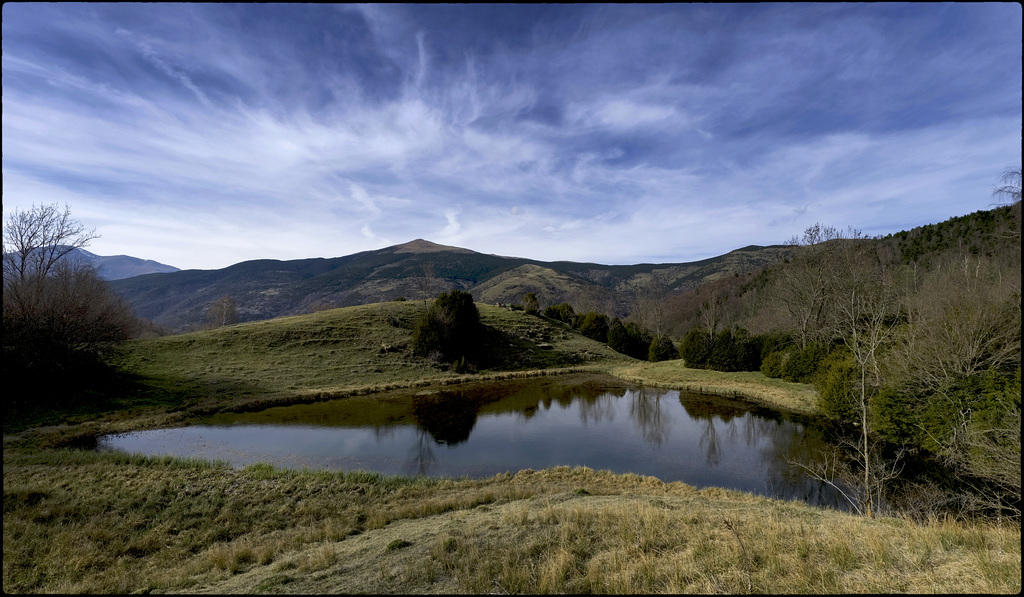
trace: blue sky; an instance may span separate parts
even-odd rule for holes
[[[184,268],[216,269],[246,260],[341,256],[422,238],[486,253],[611,264],[694,261],[752,244],[779,244],[817,222],[881,235],[989,208],[1000,173],[1021,164],[1022,13],[1020,4],[697,4],[599,5],[53,4],[3,4],[3,211],[44,203],[67,203],[75,217],[101,234],[88,249],[100,255],[128,254]]]

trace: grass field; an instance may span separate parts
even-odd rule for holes
[[[277,470],[266,464],[236,470],[222,463],[144,457],[69,448],[101,433],[183,424],[196,414],[343,397],[389,389],[574,371],[613,374],[631,382],[741,396],[791,410],[814,413],[814,395],[810,387],[769,380],[758,374],[723,374],[685,369],[679,362],[643,363],[618,354],[551,321],[481,304],[493,365],[461,376],[410,354],[411,325],[423,302],[396,302],[329,311],[133,343],[122,358],[143,383],[98,411],[67,413],[42,425],[4,430],[4,592],[405,593],[750,593],[839,593],[874,592],[1019,593],[1021,586],[1020,526],[934,520],[924,524],[898,519],[870,519],[718,489],[698,490],[684,484],[586,469],[556,468],[471,480],[384,477],[373,473]]]

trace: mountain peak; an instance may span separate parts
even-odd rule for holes
[[[393,246],[394,253],[415,253],[442,252],[475,253],[471,250],[457,247],[442,245],[422,239],[416,239],[406,243]]]

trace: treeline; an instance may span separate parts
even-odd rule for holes
[[[606,314],[594,311],[577,314],[569,303],[563,303],[546,307],[543,312],[544,316],[564,323],[576,329],[583,335],[596,341],[608,344],[613,350],[637,359],[655,362],[680,358],[676,345],[668,335],[654,333],[634,321],[624,322],[617,317],[610,318]],[[524,299],[527,312],[539,314],[539,308],[535,307],[538,299],[530,292]]]
[[[807,229],[802,237],[793,241],[793,257],[745,281],[740,280],[701,300],[679,349],[686,365],[728,371],[759,370],[767,376],[816,385],[822,412],[838,424],[856,431],[860,438],[853,446],[863,477],[857,481],[858,506],[866,512],[879,505],[881,486],[897,467],[880,456],[879,440],[892,449],[922,449],[941,458],[958,473],[958,484],[975,490],[943,497],[961,508],[1020,515],[1020,369],[1021,313],[1020,206],[1018,190],[1016,203],[885,238],[868,238],[854,230],[843,231],[820,224]],[[818,471],[824,479],[836,472]]]

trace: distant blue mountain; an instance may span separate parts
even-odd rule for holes
[[[157,262],[124,255],[108,256],[101,256],[82,249],[75,249],[68,257],[86,263],[96,268],[100,277],[106,280],[118,280],[145,274],[179,272],[179,268]]]

